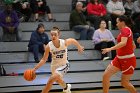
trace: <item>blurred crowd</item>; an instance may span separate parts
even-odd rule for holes
[[[95,44],[95,49],[100,50],[100,52],[102,48],[109,47],[113,46],[115,43],[115,39],[112,34],[111,31],[113,30],[117,30],[116,21],[117,17],[122,16],[120,15],[125,15],[130,18],[133,23],[130,26],[133,33],[133,37],[136,44],[136,47],[140,47],[136,40],[140,37],[140,0],[72,0],[71,7],[72,7],[69,18],[69,24],[70,30],[75,31],[75,32],[80,34],[80,40],[93,40],[94,46]],[[22,29],[20,29],[19,24],[22,22],[44,22],[48,21],[49,22],[53,22],[57,21],[53,16],[53,15],[49,6],[46,0],[0,0],[0,41],[21,41],[22,39]],[[33,48],[29,47],[29,51],[31,51],[34,53],[36,62],[40,61],[39,60],[38,58],[38,54],[41,50],[42,55],[44,51],[43,49],[45,43],[49,41],[48,38],[45,33],[45,29],[43,24],[42,24],[37,27],[36,31],[32,33],[29,43],[34,42],[35,44],[41,44],[39,45],[38,45]],[[115,53],[114,51],[111,56],[114,57]],[[40,38],[45,38],[43,37],[47,38],[45,42],[44,39],[40,39]],[[103,58],[107,55],[102,55],[102,59]],[[37,51],[39,52],[33,51],[38,49],[36,48],[40,49]],[[44,31],[40,33],[38,31]],[[102,32],[104,33],[99,33]]]

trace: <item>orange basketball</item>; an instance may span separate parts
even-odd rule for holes
[[[28,69],[24,71],[24,79],[28,81],[33,81],[36,77],[36,73],[33,71],[31,70],[33,69]]]

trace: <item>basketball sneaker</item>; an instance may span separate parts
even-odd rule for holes
[[[65,91],[63,88],[63,92],[66,93],[71,93],[71,84],[67,84],[67,89]]]

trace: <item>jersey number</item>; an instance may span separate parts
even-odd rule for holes
[[[63,58],[63,54],[59,55],[57,55],[56,58]]]

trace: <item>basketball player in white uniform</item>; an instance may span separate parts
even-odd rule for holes
[[[49,79],[46,85],[42,91],[42,93],[48,93],[50,90],[54,82],[56,82],[63,88],[63,92],[66,93],[71,93],[71,86],[70,84],[66,84],[63,79],[63,75],[68,72],[69,67],[69,63],[67,59],[67,48],[68,46],[73,44],[74,45],[77,47],[79,52],[82,53],[84,51],[84,47],[79,44],[75,39],[70,38],[65,40],[61,39],[59,39],[60,33],[60,31],[58,27],[53,27],[53,29],[51,31],[51,37],[52,41],[51,41],[47,44],[45,48],[45,52],[43,57],[40,61],[33,69],[33,71],[35,71],[45,63],[48,58],[49,53],[50,51],[52,55],[51,70],[52,74]]]

